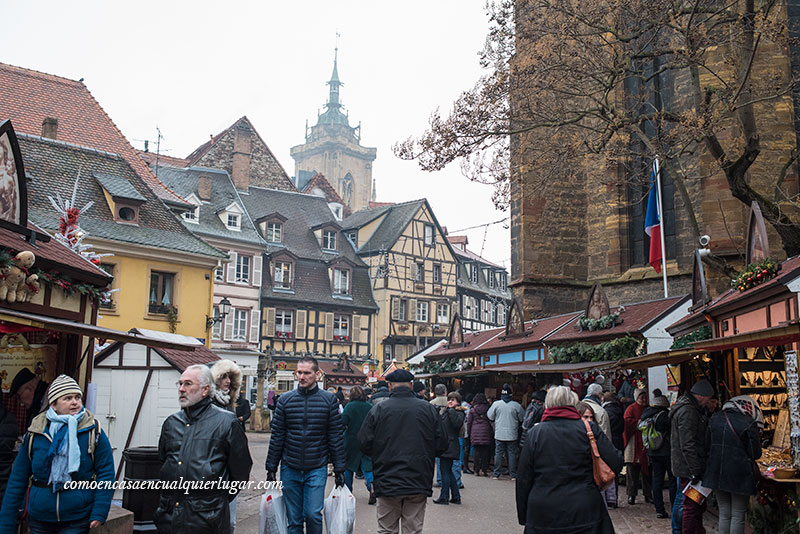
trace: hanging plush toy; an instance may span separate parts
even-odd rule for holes
[[[21,251],[16,255],[11,264],[2,271],[3,278],[2,285],[0,285],[0,301],[7,301],[11,303],[18,301],[18,291],[21,289],[26,289],[25,282],[28,275],[28,271],[33,265],[36,258],[32,251]],[[22,300],[24,302],[24,294]]]

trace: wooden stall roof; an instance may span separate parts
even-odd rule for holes
[[[338,361],[323,360],[318,360],[319,370],[329,377],[350,378],[365,380],[367,377],[358,367],[351,363],[349,365],[351,372],[344,370],[335,369],[338,364]]]
[[[784,345],[797,342],[800,342],[800,322],[794,321],[781,326],[775,327],[734,335],[697,342],[693,346],[695,350],[700,350],[707,352],[720,351],[740,347],[759,347]]]
[[[140,344],[153,347],[186,351],[194,351],[197,345],[171,342],[135,333],[129,333],[84,323],[18,311],[0,307],[0,321],[48,330],[50,330],[96,338]]]

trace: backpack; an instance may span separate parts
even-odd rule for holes
[[[655,427],[655,419],[662,413],[660,412],[654,416],[640,421],[637,428],[641,431],[643,444],[648,451],[654,451],[662,447],[664,443],[664,436]]]

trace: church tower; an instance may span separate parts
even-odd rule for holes
[[[336,47],[332,77],[328,83],[329,96],[323,113],[318,116],[317,123],[309,129],[306,124],[305,143],[291,148],[290,154],[295,161],[295,184],[301,192],[316,172],[324,175],[352,211],[356,211],[368,207],[370,200],[374,200],[375,196],[372,174],[372,163],[376,157],[377,148],[361,147],[360,142],[361,126],[352,127],[340,101],[340,88],[343,84],[339,80],[337,65],[338,57],[338,49]]]

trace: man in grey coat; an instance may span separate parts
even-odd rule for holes
[[[487,413],[488,419],[495,422],[495,461],[493,479],[499,479],[501,472],[503,457],[507,455],[509,473],[512,480],[516,479],[516,451],[520,428],[524,415],[524,411],[521,405],[512,399],[512,389],[510,385],[504,384],[501,394],[501,399],[493,403]]]

